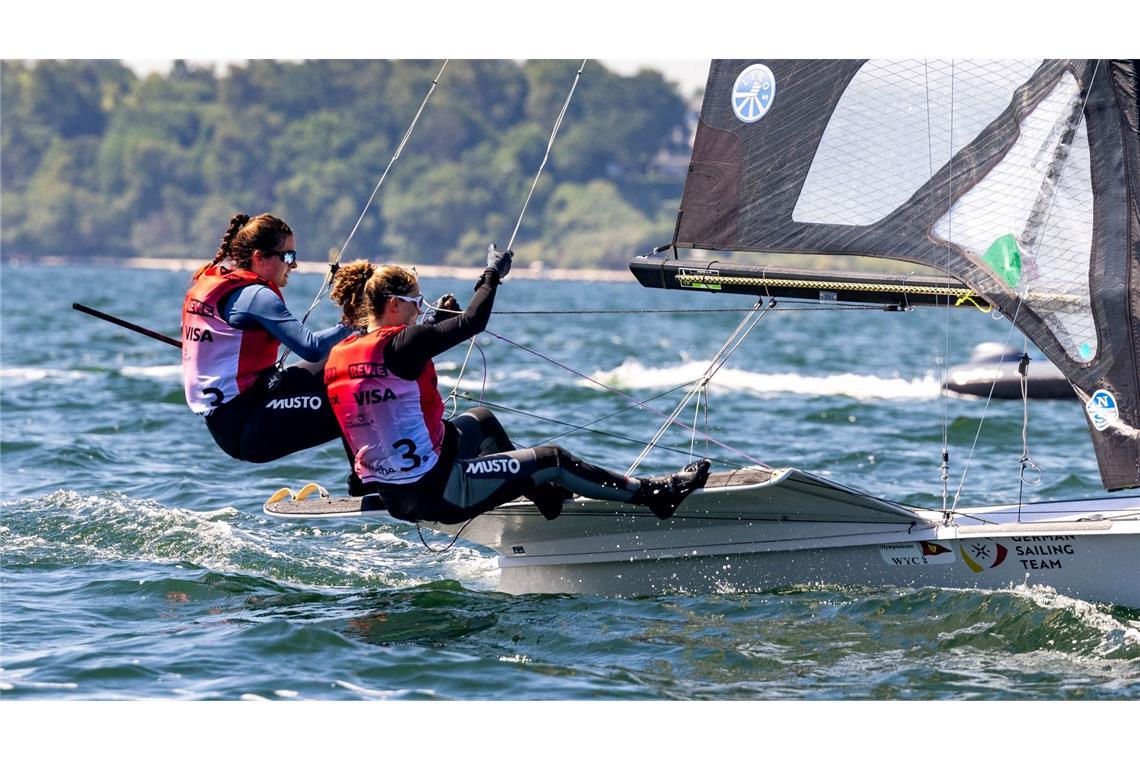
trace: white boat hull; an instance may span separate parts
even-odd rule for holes
[[[907,535],[903,532],[880,534],[877,543],[807,549],[808,542],[779,549],[732,547],[696,550],[689,556],[668,553],[600,552],[589,555],[548,555],[536,558],[500,557],[500,590],[510,593],[571,593],[628,596],[671,592],[754,591],[808,584],[1003,589],[1025,584],[1048,586],[1067,596],[1140,608],[1140,535],[1108,530],[1095,533],[1064,533],[1060,527],[1037,533],[953,538],[954,528]],[[1004,548],[1001,565],[991,566],[988,562],[970,567],[964,559],[980,548],[995,555]],[[1017,554],[1019,550],[1052,552],[1048,556]],[[836,529],[835,525],[817,524],[821,532]],[[867,527],[844,523],[843,529]]]
[[[795,470],[743,471],[716,475],[707,488],[692,495],[671,520],[659,521],[643,507],[581,499],[567,503],[561,516],[549,522],[527,503],[510,503],[461,525],[424,525],[487,547],[498,554],[501,591],[512,593],[561,593],[632,596],[677,592],[755,591],[807,584],[1003,589],[1024,585],[1044,585],[1068,596],[1140,609],[1140,498],[1130,497],[1027,504],[1019,511],[1016,505],[958,510],[948,523],[940,512],[909,509]],[[286,505],[268,513],[291,517],[322,516]]]

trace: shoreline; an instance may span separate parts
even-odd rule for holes
[[[43,266],[70,266],[75,264],[121,268],[161,270],[174,272],[193,271],[205,263],[206,259],[198,260],[139,257],[129,258],[105,257],[74,257],[48,256],[31,258],[5,257],[4,264],[10,266],[38,265]],[[510,273],[511,278],[533,280],[606,282],[637,282],[629,270],[596,269],[569,269],[548,267],[540,263],[534,263],[527,267],[513,267]],[[420,277],[430,278],[476,279],[483,271],[483,267],[414,264],[394,262],[407,268],[414,268]],[[323,274],[328,271],[328,263],[298,262],[297,272],[308,274]]]

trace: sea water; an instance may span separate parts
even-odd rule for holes
[[[71,310],[73,300],[175,336],[189,273],[83,267],[55,268],[3,267],[0,347],[1,491],[0,697],[7,699],[445,700],[468,699],[1134,699],[1140,696],[1140,611],[1068,598],[1038,585],[998,591],[834,585],[622,599],[565,595],[507,595],[496,592],[498,570],[491,554],[462,540],[444,553],[428,552],[414,526],[387,518],[284,523],[264,516],[260,505],[276,488],[316,481],[342,494],[348,466],[337,443],[259,466],[226,458],[182,400],[178,350]],[[870,493],[925,507],[941,506],[940,454],[944,437],[951,449],[949,491],[967,505],[1017,501],[1022,450],[1022,403],[940,396],[941,371],[986,339],[1023,345],[1008,323],[971,309],[898,312],[823,309],[786,302],[766,315],[714,379],[700,406],[681,415],[725,446],[703,443],[681,429],[667,435],[638,472],[672,471],[694,455],[709,455],[719,468],[752,463],[798,467]],[[669,411],[738,324],[752,298],[641,289],[630,284],[509,279],[500,289],[490,330],[541,355],[485,333],[467,359],[466,344],[438,358],[443,394],[459,383],[456,408],[492,403],[515,441],[530,446],[550,439],[590,460],[624,471],[657,429],[660,418],[632,406],[605,385]],[[1042,471],[1040,485],[1024,486],[1026,500],[1103,496],[1082,409],[1075,399],[1030,402],[1029,454]],[[284,294],[293,311],[303,312],[319,289],[320,275],[294,274]],[[428,298],[451,291],[466,303],[470,281],[434,279],[421,283]],[[334,306],[324,302],[309,321],[317,329],[337,320]]]

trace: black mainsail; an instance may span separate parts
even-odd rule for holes
[[[1016,61],[722,60],[711,67],[672,246],[673,258],[640,257],[630,267],[645,286],[775,294],[795,292],[797,280],[834,300],[888,301],[891,285],[902,288],[899,303],[962,302],[964,292],[992,304],[1032,340],[1070,380],[1085,406],[1103,483],[1108,490],[1140,487],[1140,118],[1137,61],[1083,60]],[[867,286],[848,273],[809,273],[732,263],[716,265],[681,261],[680,248],[729,251],[872,256],[914,262],[945,272],[946,278],[881,278]]]

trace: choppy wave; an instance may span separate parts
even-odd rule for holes
[[[807,376],[794,373],[760,373],[723,367],[714,377],[710,385],[715,389],[739,391],[757,395],[794,394],[821,396],[843,395],[862,400],[871,399],[923,400],[939,398],[941,385],[932,373],[915,379],[881,377],[848,373],[824,376]],[[657,368],[644,366],[635,359],[628,359],[616,368],[593,373],[590,379],[615,387],[626,389],[649,389],[673,387],[696,380],[707,368],[707,362],[692,361],[679,365]],[[582,380],[579,385],[597,387],[588,381]]]
[[[365,522],[352,531],[338,530],[331,541],[319,525],[280,523],[266,518],[252,517],[232,507],[205,511],[165,506],[152,500],[134,499],[117,494],[83,495],[73,491],[58,491],[41,498],[6,502],[0,541],[8,565],[56,566],[113,561],[168,563],[186,562],[219,572],[263,574],[277,581],[321,586],[342,587],[382,585],[397,586],[424,581],[404,563],[393,558],[420,541],[413,528],[409,535],[397,535],[389,525]],[[447,556],[456,577],[485,586],[494,583],[495,562],[470,549],[461,548]]]

